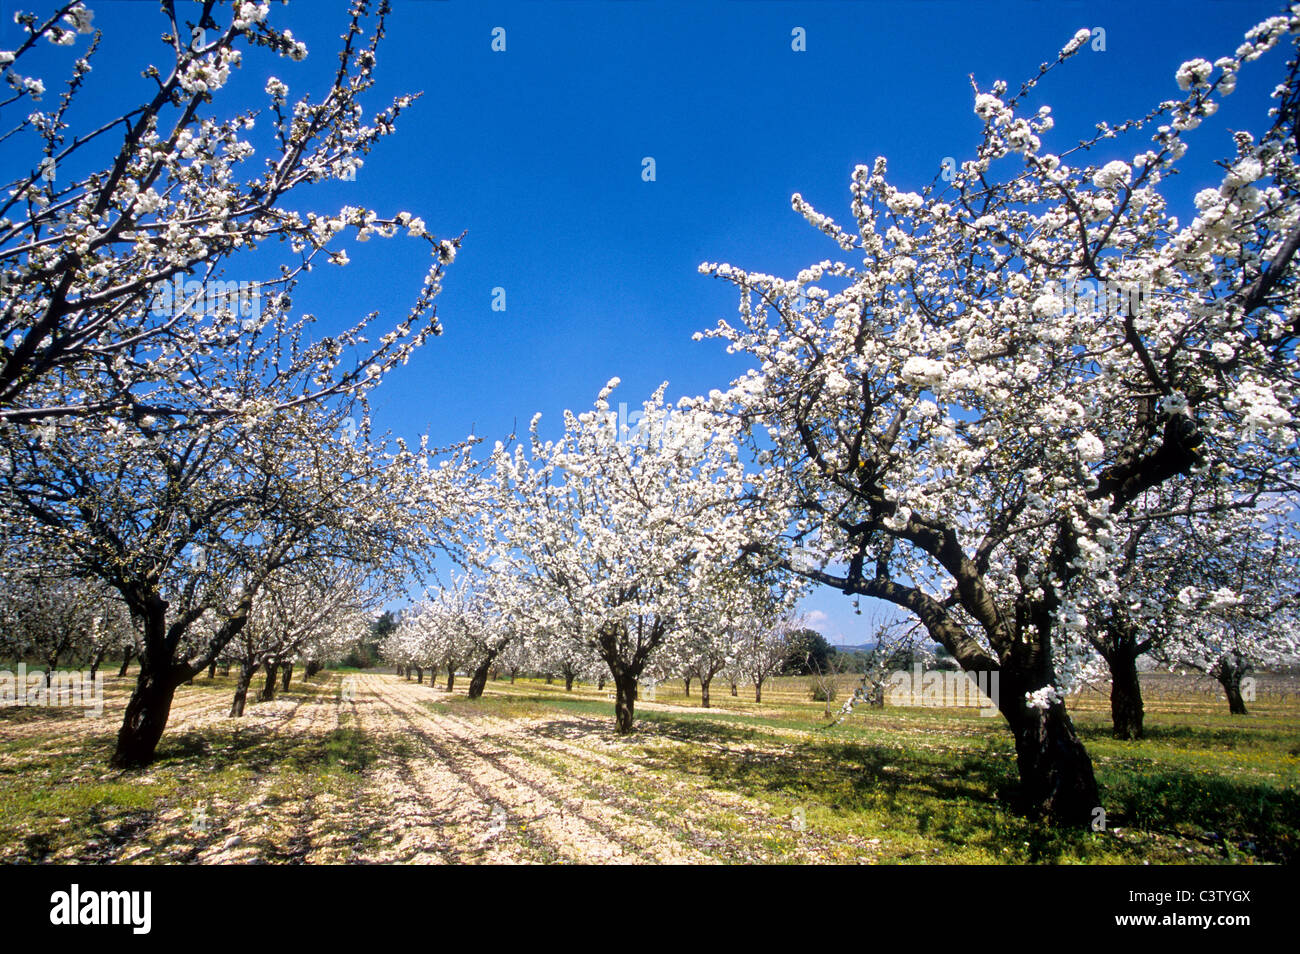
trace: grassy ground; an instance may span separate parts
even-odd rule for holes
[[[482,700],[424,685],[390,676],[325,672],[267,703],[253,703],[243,721],[225,718],[233,681],[200,679],[179,693],[157,763],[142,772],[116,772],[105,766],[130,681],[110,678],[104,718],[83,720],[79,711],[0,708],[0,861],[160,862],[579,861],[939,863],[1239,863],[1295,861],[1300,853],[1300,704],[1288,683],[1262,681],[1249,716],[1230,717],[1224,702],[1187,677],[1150,677],[1147,686],[1148,738],[1136,743],[1111,740],[1104,695],[1084,692],[1072,707],[1102,785],[1105,831],[1060,833],[1026,820],[1013,810],[1016,781],[1013,747],[1002,722],[967,710],[885,707],[828,726],[805,681],[785,678],[765,687],[763,705],[752,702],[752,688],[714,685],[711,709],[701,709],[697,685],[687,697],[680,682],[660,686],[638,706],[637,733],[615,737],[609,694],[581,684],[571,693],[541,681],[493,682]]]

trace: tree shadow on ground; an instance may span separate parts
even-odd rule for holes
[[[223,727],[219,730],[197,730],[174,734],[159,747],[157,760],[139,771],[148,771],[176,765],[184,765],[218,773],[233,768],[242,768],[258,774],[277,768],[306,773],[328,769],[337,769],[356,774],[362,773],[377,761],[381,753],[381,737],[352,728],[338,728],[317,734],[279,734],[273,726],[241,726],[230,729]]]

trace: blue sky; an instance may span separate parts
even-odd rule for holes
[[[967,158],[978,134],[968,76],[985,88],[1000,77],[1016,88],[1083,26],[1105,29],[1105,52],[1086,49],[1049,78],[1029,102],[1051,104],[1058,122],[1045,147],[1060,152],[1100,120],[1123,121],[1178,93],[1173,72],[1186,59],[1230,54],[1248,28],[1283,5],[1250,0],[1120,3],[1073,0],[842,2],[527,2],[499,4],[452,0],[395,0],[369,111],[402,93],[424,91],[354,181],[315,189],[307,206],[327,212],[345,203],[420,215],[440,237],[468,233],[437,305],[446,332],[387,380],[373,401],[378,427],[447,444],[473,431],[492,440],[526,424],[536,410],[556,429],[563,408],[586,409],[610,376],[624,381],[615,398],[634,407],[664,379],[672,397],[723,386],[745,366],[714,342],[692,342],[691,334],[736,311],[732,287],[696,273],[704,259],[787,275],[834,253],[835,247],[788,208],[795,190],[839,222],[849,221],[847,184],[852,167],[884,154],[896,186],[918,190],[933,178],[945,157]],[[314,271],[294,303],[333,328],[373,308],[397,322],[418,291],[428,253],[415,241],[347,239],[350,266]],[[271,17],[309,45],[302,64],[251,55],[218,112],[266,102],[260,90],[272,72],[290,85],[290,97],[326,87],[347,13],[345,2],[297,0]],[[149,0],[88,0],[106,42],[81,109],[104,110],[139,86],[138,71],[160,53],[164,21]],[[1186,174],[1172,188],[1181,200],[1220,180],[1210,161],[1231,153],[1228,128],[1262,128],[1267,93],[1282,77],[1276,54],[1244,70],[1236,95],[1195,135]],[[870,609],[855,617],[848,597],[818,591],[804,604],[832,640],[853,643],[867,639]],[[18,34],[5,0],[0,48],[13,49]],[[506,289],[506,311],[491,310],[493,288]],[[495,27],[506,29],[506,51],[490,49]],[[655,158],[656,181],[642,181],[643,158]],[[790,48],[794,28],[806,30],[806,51]],[[67,62],[65,50],[43,51],[49,63]],[[1108,157],[1130,158],[1137,141]]]

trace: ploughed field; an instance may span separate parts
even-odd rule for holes
[[[83,718],[81,709],[0,708],[0,861],[8,863],[536,863],[541,862],[716,863],[1251,863],[1296,861],[1300,853],[1300,688],[1294,678],[1262,676],[1249,715],[1230,717],[1220,691],[1206,680],[1165,674],[1144,676],[1148,739],[1123,743],[1110,738],[1105,686],[1081,692],[1071,706],[1103,788],[1104,831],[1055,832],[1016,814],[1014,749],[1001,718],[981,718],[978,708],[867,707],[829,728],[807,679],[785,678],[765,684],[762,705],[753,702],[753,687],[713,683],[710,709],[701,708],[697,684],[687,697],[679,680],[642,694],[633,736],[615,736],[610,695],[586,684],[492,681],[483,699],[470,701],[460,678],[454,692],[388,674],[323,672],[262,704],[251,699],[243,719],[227,718],[234,678],[199,678],[178,692],[156,762],[144,770],[116,771],[105,765],[134,678],[107,677],[103,717]],[[854,682],[845,675],[840,700]]]

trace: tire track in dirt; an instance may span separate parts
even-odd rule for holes
[[[507,723],[493,738],[529,760],[544,759],[550,771],[578,777],[593,796],[639,818],[651,817],[655,831],[668,832],[690,850],[707,850],[710,860],[751,860],[745,845],[719,840],[718,825],[701,807],[736,818],[737,827],[785,833],[785,825],[772,816],[770,808],[743,798],[731,803],[715,797],[715,793],[701,785],[686,781],[667,782],[662,774],[642,765],[635,768],[639,787],[654,793],[655,798],[641,801],[609,780],[628,774],[629,766],[589,748],[543,736],[537,727],[531,732]],[[603,776],[593,772],[593,764],[608,774]],[[593,728],[593,734],[600,732],[603,726]]]
[[[340,797],[328,791],[317,794],[310,805],[308,826],[305,835],[309,845],[303,855],[303,862],[310,864],[356,863],[362,860],[357,849],[373,826],[377,814],[364,808],[364,788],[358,785],[358,792]],[[318,705],[313,724],[322,728],[326,737],[345,729],[344,720],[350,716],[360,733],[360,721],[355,702],[348,699],[343,679],[337,680],[329,673],[330,693],[319,693],[316,699]]]
[[[414,769],[422,784],[437,793],[451,787],[460,792],[458,812],[469,812],[462,826],[468,834],[451,845],[458,855],[454,860],[493,862],[550,862],[561,856],[560,846],[540,834],[536,826],[529,828],[528,823],[514,824],[508,808],[513,802],[486,784],[472,769],[468,760],[449,745],[445,734],[436,735],[412,723],[409,710],[403,710],[381,691],[392,686],[387,680],[375,677],[367,685],[377,706],[382,706],[390,730],[408,739],[415,737],[428,752],[431,758],[414,760]]]
[[[354,790],[340,794],[324,784],[323,789],[280,802],[288,811],[278,819],[281,829],[287,832],[283,839],[284,848],[274,847],[268,851],[268,861],[290,864],[318,864],[357,863],[364,860],[356,849],[376,826],[376,821],[383,813],[372,809],[365,803],[365,788],[350,770],[343,786]],[[304,723],[296,732],[310,736],[309,745],[324,747],[343,729],[353,728],[360,732],[360,718],[355,702],[345,697],[343,680],[325,672],[326,684],[315,684],[312,696],[304,702]],[[332,754],[327,766],[333,768]],[[344,725],[350,717],[354,725]]]
[[[624,844],[654,863],[677,864],[707,863],[710,859],[684,843],[684,839],[666,838],[662,828],[644,822],[645,809],[619,794],[613,786],[594,782],[583,773],[583,785],[595,797],[588,797],[572,790],[552,766],[537,761],[535,750],[501,740],[505,733],[483,732],[483,726],[446,713],[441,719],[466,748],[511,776],[525,781],[595,827],[611,839]]]
[[[535,763],[539,758],[549,771],[578,777],[595,799],[613,806],[625,814],[640,818],[652,817],[654,830],[659,833],[670,832],[677,841],[693,850],[701,849],[699,830],[713,831],[714,825],[697,807],[700,803],[711,804],[718,811],[730,811],[730,807],[711,802],[707,790],[679,783],[675,787],[666,782],[661,774],[639,766],[636,775],[641,789],[653,791],[658,799],[641,802],[610,781],[609,776],[622,777],[630,767],[593,749],[527,732],[503,722],[501,731],[491,736],[498,745],[508,748],[524,760]],[[713,849],[729,847],[721,843],[712,842],[702,847]],[[609,774],[604,776],[593,772],[593,764]]]
[[[319,793],[312,793],[304,797],[293,798],[289,804],[288,832],[282,850],[268,850],[269,860],[289,864],[306,864],[314,849],[318,824],[321,816],[316,804]],[[332,692],[328,697],[318,691],[312,691],[292,713],[284,728],[293,727],[301,711],[304,724],[294,731],[311,737],[310,745],[323,745],[332,725],[337,728],[338,717]]]
[[[561,761],[562,767],[551,766],[550,771],[579,777],[598,799],[612,803],[625,812],[644,817],[648,811],[658,831],[674,831],[678,840],[694,848],[704,847],[734,860],[752,861],[750,846],[727,839],[707,812],[732,816],[739,831],[789,839],[791,831],[799,830],[798,844],[787,849],[805,863],[817,863],[835,856],[831,848],[854,847],[866,858],[874,852],[866,841],[841,839],[834,846],[808,829],[795,829],[795,816],[783,817],[766,804],[737,793],[716,791],[701,780],[676,778],[670,783],[662,773],[641,764],[635,768],[640,787],[651,790],[656,797],[644,804],[608,780],[624,776],[629,770],[628,762],[611,757],[592,745],[605,749],[617,748],[618,742],[606,739],[607,724],[581,715],[564,717],[588,730],[583,737],[591,741],[585,745],[544,734],[554,720],[508,720],[486,715],[485,720],[496,724],[482,735],[513,750],[525,761],[537,760],[539,749],[551,753],[550,762]],[[747,744],[743,752],[779,753],[784,750]],[[654,736],[653,741],[678,747],[688,744],[673,738]],[[722,753],[736,754],[736,749],[721,744],[712,746]]]
[[[533,836],[507,826],[504,812],[485,787],[478,784],[471,774],[456,771],[449,752],[420,730],[413,731],[406,718],[380,694],[383,681],[368,677],[358,682],[365,695],[359,696],[370,716],[362,720],[356,703],[359,724],[386,747],[394,741],[409,742],[412,736],[432,757],[413,757],[401,750],[387,753],[382,768],[371,781],[383,797],[384,835],[399,854],[397,858],[381,857],[379,861],[515,863],[547,859],[555,853]],[[422,841],[410,831],[412,818],[425,837]],[[394,804],[404,809],[394,813]]]
[[[379,705],[368,682],[359,685],[362,694],[350,701],[350,713],[359,732],[374,739],[381,750],[379,767],[368,775],[368,796],[382,803],[365,811],[383,820],[367,834],[384,845],[384,855],[367,861],[418,863],[441,863],[450,855],[461,860],[452,832],[472,830],[479,811],[477,796],[464,785],[438,785],[425,768],[422,760],[413,761],[403,752],[390,750],[390,746],[402,737],[389,723],[392,716]]]
[[[341,808],[331,808],[327,821],[323,818],[316,835],[315,861],[325,862],[368,863],[374,860],[362,854],[362,849],[367,846],[367,841],[382,829],[388,818],[388,805],[380,806],[371,803],[371,791],[374,781],[374,772],[366,771],[366,784],[358,788]],[[340,681],[338,699],[330,698],[333,705],[333,731],[339,731],[352,726],[364,738],[366,734],[365,727],[355,696],[355,676],[347,675]],[[344,825],[336,824],[340,818],[344,820]],[[331,852],[339,853],[336,858]]]
[[[443,761],[448,768],[468,783],[483,801],[504,807],[511,815],[507,829],[518,820],[520,831],[540,831],[542,840],[560,857],[579,862],[612,862],[646,860],[639,853],[639,847],[621,837],[603,832],[587,818],[565,811],[565,802],[493,763],[463,737],[458,735],[416,703],[407,700],[399,688],[398,692],[375,695],[378,701],[388,706],[411,727],[409,731],[421,738]],[[391,690],[394,684],[376,679]]]

